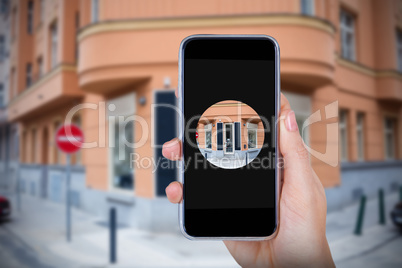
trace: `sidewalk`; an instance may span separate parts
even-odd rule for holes
[[[11,221],[1,226],[34,250],[45,263],[52,267],[109,267],[109,232],[106,223],[86,213],[76,209],[72,209],[72,243],[67,243],[65,237],[65,206],[60,204],[25,195],[21,195],[21,212],[14,211]],[[239,267],[221,242],[191,242],[179,234],[161,233],[153,233],[131,228],[120,227],[118,231],[117,262],[113,267]],[[399,235],[393,226],[389,216],[389,212],[398,200],[398,194],[386,195],[386,216],[387,224],[383,226],[378,225],[378,199],[368,200],[365,213],[363,232],[362,236],[355,236],[353,232],[357,216],[358,205],[351,206],[339,211],[328,214],[327,219],[327,235],[333,257],[338,267],[343,261],[363,255],[392,240]]]
[[[379,208],[378,199],[367,200],[366,204],[362,231],[362,235],[358,236],[353,234],[357,218],[359,208],[359,204],[347,207],[339,211],[333,212],[327,215],[327,236],[334,260],[337,265],[349,259],[364,255],[393,240],[400,237],[400,233],[393,224],[389,215],[394,206],[398,202],[399,198],[398,193],[389,194],[385,197],[386,219],[386,225],[379,225]]]
[[[76,209],[72,209],[72,243],[66,242],[65,233],[65,206],[26,195],[22,195],[21,203],[22,211],[13,213],[12,220],[1,226],[24,242],[34,250],[47,265],[54,267],[109,267],[109,230],[106,223],[88,214]],[[153,233],[132,228],[119,227],[117,234],[117,263],[110,266],[117,267],[239,267],[223,244],[219,242],[191,242],[179,234],[159,233]]]

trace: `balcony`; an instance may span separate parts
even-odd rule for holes
[[[381,100],[387,102],[397,103],[402,104],[402,76],[400,73],[389,71],[385,71],[377,73],[377,97]]]
[[[83,95],[78,86],[76,70],[75,65],[61,64],[49,73],[37,81],[25,91],[23,92],[10,102],[8,110],[8,116],[10,121],[14,121],[25,120],[41,114],[61,105],[68,103],[70,103],[76,99],[81,98]]]
[[[281,67],[282,81],[287,84],[292,84],[311,90],[329,83],[333,80],[334,72],[334,27],[328,22],[321,19],[292,14],[280,15],[265,14],[261,15],[246,15],[166,18],[150,19],[138,19],[100,22],[81,29],[78,39],[81,58],[78,66],[79,84],[84,91],[101,94],[110,94],[118,87],[123,88],[146,79],[163,72],[168,68],[177,72],[178,51],[181,40],[190,35],[199,33],[212,34],[267,34],[276,38],[281,48]]]
[[[394,70],[377,70],[366,66],[356,62],[354,62],[340,58],[336,59],[338,64],[336,74],[336,78],[338,86],[343,89],[360,95],[378,99],[383,102],[388,103],[402,104],[402,74]]]

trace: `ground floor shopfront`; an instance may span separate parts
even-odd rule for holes
[[[55,133],[62,124],[72,123],[83,129],[86,147],[77,153],[71,155],[71,167],[72,175],[70,192],[72,205],[94,214],[105,220],[111,207],[117,208],[119,223],[158,230],[166,230],[177,224],[177,219],[168,216],[176,211],[165,197],[165,188],[169,183],[177,178],[175,163],[162,157],[162,146],[164,142],[177,136],[176,123],[177,119],[175,90],[162,78],[157,86],[147,81],[141,81],[123,88],[113,87],[108,88],[114,94],[87,94],[82,98],[76,99],[48,109],[35,111],[35,116],[26,115],[17,119],[20,125],[20,157],[19,178],[20,190],[24,193],[58,202],[66,202],[66,155],[58,150],[55,144]]]
[[[105,122],[103,127],[99,120],[99,110],[86,108],[79,111],[73,118],[75,123],[83,128],[87,142],[99,142],[99,146],[93,148],[83,149],[81,153],[72,156],[72,182],[71,187],[72,205],[76,207],[97,215],[106,222],[109,208],[114,207],[118,209],[118,215],[120,223],[158,231],[177,230],[177,207],[169,203],[164,194],[164,187],[177,177],[174,165],[167,169],[158,169],[158,165],[162,163],[161,146],[165,141],[176,136],[175,121],[175,114],[170,111],[169,105],[175,105],[176,100],[173,89],[151,89],[145,100],[140,100],[144,95],[135,90],[126,91],[119,95],[108,98],[101,96],[89,96],[79,104],[89,103],[104,107]],[[398,136],[391,136],[390,141],[381,119],[386,120],[390,113],[383,117],[380,109],[376,113],[368,111],[367,116],[371,119],[375,118],[379,121],[366,123],[373,127],[366,128],[364,152],[366,159],[361,161],[345,160],[335,168],[311,155],[312,165],[320,179],[325,183],[329,210],[335,210],[358,201],[359,197],[364,194],[370,197],[375,196],[381,187],[386,193],[394,191],[402,184],[402,164],[398,156],[397,146]],[[54,132],[75,105],[70,105],[42,115],[21,124],[21,163],[19,169],[20,188],[22,192],[42,198],[46,198],[56,202],[65,202],[65,156],[55,148],[53,140]],[[325,154],[317,136],[326,137],[326,132],[317,135],[312,127],[303,127],[303,122],[315,111],[315,107],[325,107],[327,103],[318,101],[315,94],[303,94],[287,90],[285,93],[295,111],[300,130],[306,145],[319,152]],[[119,117],[123,120],[131,115],[144,116],[145,123],[149,117],[153,142],[149,140],[139,147],[128,150],[125,144],[121,144],[120,134],[125,133],[124,138],[129,141],[139,141],[142,126],[138,119],[132,124],[128,123],[123,127]],[[339,147],[348,149],[347,156],[359,155],[358,143],[350,143],[354,130],[358,136],[357,126],[347,123],[345,128],[340,120],[339,135],[342,139],[342,131],[348,132],[349,141],[342,147],[342,140]],[[383,160],[386,154],[392,155],[381,145],[394,140],[394,159]],[[336,184],[328,185],[334,171],[338,170]],[[371,141],[373,135],[377,135],[381,150],[375,150],[376,144]],[[349,107],[348,116],[355,113],[356,102]],[[348,107],[340,97],[341,112]],[[105,145],[102,147],[102,130],[105,130]],[[128,168],[134,158],[132,154],[136,155],[136,164]],[[143,109],[148,103],[151,110]],[[158,108],[155,103],[165,104]],[[361,107],[369,107],[366,102]],[[398,118],[395,113],[395,123]],[[111,109],[114,104],[116,109]]]
[[[14,192],[16,187],[15,183],[17,174],[18,164],[18,124],[11,124],[4,121],[0,123],[0,195],[9,196]]]
[[[178,76],[176,64],[167,65],[141,68],[144,78],[122,88],[111,86],[101,94],[88,93],[82,98],[36,114],[19,120],[20,158],[19,178],[22,191],[43,198],[51,199],[56,202],[65,202],[65,156],[56,149],[54,142],[54,133],[70,114],[72,122],[83,129],[86,142],[93,145],[72,156],[72,204],[106,219],[110,207],[117,207],[120,223],[156,230],[172,230],[177,224],[177,208],[166,200],[164,188],[178,176],[174,163],[163,158],[161,152],[162,144],[177,135],[177,112],[172,108],[177,104],[174,90],[177,86],[173,78]],[[283,91],[295,112],[300,131],[306,144],[315,154],[310,156],[312,167],[326,188],[329,208],[336,209],[356,201],[361,194],[373,196],[381,186],[387,191],[392,191],[401,184],[401,171],[401,126],[402,112],[400,104],[385,104],[372,97],[361,97],[331,85],[306,91],[285,82],[281,83],[287,86]],[[240,144],[240,151],[249,150],[248,132],[234,148]],[[310,125],[308,119],[318,111],[321,119]],[[334,103],[339,107],[334,115],[327,106]],[[229,134],[234,142],[235,125],[229,126]],[[244,129],[248,130],[246,120],[237,121]],[[200,131],[199,142],[208,147]],[[260,139],[257,134],[257,149]],[[135,143],[133,147],[126,146]]]

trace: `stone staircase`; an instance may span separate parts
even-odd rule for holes
[[[233,154],[234,155],[225,155],[224,157],[220,158],[208,158],[208,161],[215,165],[216,166],[229,169],[234,169],[242,166],[245,165],[246,158],[240,158],[237,156]]]

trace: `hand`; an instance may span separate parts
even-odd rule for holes
[[[326,199],[324,189],[319,179],[311,167],[308,153],[299,134],[294,112],[293,112],[287,99],[281,94],[281,109],[279,129],[280,133],[280,149],[283,156],[284,170],[284,176],[279,208],[279,229],[276,237],[267,241],[223,241],[236,261],[243,267],[335,267],[326,237]],[[181,143],[178,139],[174,139],[164,144],[163,155],[169,159],[178,161],[181,157]],[[181,202],[183,193],[182,186],[179,182],[172,182],[166,189],[166,193],[170,202],[175,203]]]

